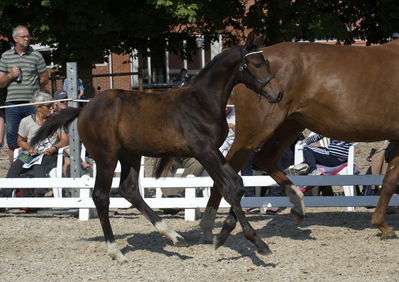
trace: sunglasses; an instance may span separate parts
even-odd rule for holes
[[[47,107],[45,108],[49,109],[53,107],[53,104],[44,104],[41,106]]]

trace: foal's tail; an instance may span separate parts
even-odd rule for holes
[[[160,158],[156,159],[153,168],[153,176],[157,178],[160,178],[162,175],[163,171],[170,169],[171,164],[174,159],[173,157],[163,157],[165,158]]]
[[[52,135],[58,129],[64,126],[68,126],[73,120],[79,116],[81,109],[77,108],[69,107],[51,116],[39,129],[36,134],[31,140],[31,144],[32,146],[38,143],[47,137]]]

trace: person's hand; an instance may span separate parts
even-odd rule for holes
[[[16,79],[21,73],[21,71],[19,67],[15,66],[14,65],[9,73],[10,78],[12,79]]]
[[[33,147],[30,146],[28,150],[28,154],[31,155],[36,155],[37,154],[37,150]]]
[[[57,152],[57,148],[53,146],[47,149],[42,153],[45,155],[51,155]]]

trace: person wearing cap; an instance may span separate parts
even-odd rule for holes
[[[58,101],[54,103],[54,112],[58,112],[62,110],[67,108],[68,106],[68,101]],[[59,90],[55,92],[54,96],[54,100],[58,100],[67,99],[68,97],[67,92],[63,90]]]

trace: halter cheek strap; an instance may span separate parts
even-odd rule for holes
[[[247,57],[248,57],[255,54],[263,53],[263,51],[262,50],[250,52],[244,55],[243,52],[244,46],[241,46],[240,49],[240,53],[242,61],[242,63],[240,67],[240,71],[242,75],[245,70],[257,83],[261,84],[260,85],[259,94],[262,95],[262,88],[266,86],[271,80],[275,78],[275,76],[273,75],[269,77],[266,81],[263,81],[258,78],[248,69],[247,62],[246,63]]]

